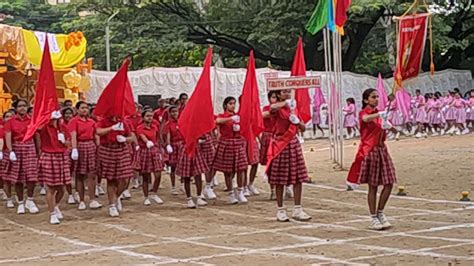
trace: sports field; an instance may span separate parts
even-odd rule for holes
[[[169,188],[168,175],[164,175],[164,182],[159,194],[165,201],[164,205],[142,206],[143,198],[140,190],[132,190],[132,199],[124,202],[124,211],[119,218],[109,218],[105,207],[97,211],[78,211],[75,206],[63,206],[64,221],[58,226],[49,225],[44,198],[37,197],[41,214],[17,216],[14,209],[0,208],[0,264],[10,265],[25,264],[83,265],[88,264],[145,264],[266,265],[336,264],[421,265],[474,265],[474,203],[458,202],[462,190],[474,191],[474,134],[452,137],[448,136],[425,139],[405,139],[387,142],[397,170],[399,185],[405,186],[409,196],[396,196],[392,197],[385,212],[394,227],[385,231],[368,231],[369,219],[366,203],[366,186],[351,192],[345,192],[344,178],[347,172],[335,171],[330,160],[327,140],[307,141],[304,145],[306,162],[314,184],[306,184],[304,188],[304,208],[314,218],[309,222],[276,223],[275,218],[275,202],[269,200],[269,187],[260,178],[256,184],[263,194],[252,198],[247,205],[228,205],[222,177],[220,186],[215,189],[219,198],[203,208],[189,210],[184,207],[184,195],[172,196]],[[356,150],[355,141],[349,141],[345,143],[346,166],[350,165]],[[291,216],[292,201],[287,199],[286,203]],[[106,199],[103,195],[100,200],[106,204]]]

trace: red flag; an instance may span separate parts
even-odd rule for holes
[[[214,114],[213,110],[211,94],[210,68],[212,61],[212,48],[208,48],[207,54],[205,59],[203,71],[189,100],[178,121],[178,127],[185,141],[185,150],[188,155],[193,156],[195,152],[197,140],[203,135],[211,131],[215,126]]]
[[[311,119],[311,114],[310,109],[311,101],[307,87],[306,89],[297,89],[295,92],[295,99],[297,103],[297,108],[298,114],[301,120],[305,123],[309,122]],[[297,48],[294,59],[291,71],[291,76],[306,76],[306,67],[304,57],[303,45],[301,36],[299,37]]]
[[[38,80],[36,87],[36,91],[34,99],[34,105],[32,121],[28,127],[25,135],[23,141],[26,141],[30,139],[40,127],[44,126],[50,120],[52,111],[59,110],[58,100],[57,98],[53,67],[50,55],[48,38],[45,38],[45,43],[43,53]]]
[[[125,59],[122,65],[110,82],[109,82],[99,98],[95,109],[94,110],[94,115],[102,117],[115,117],[123,119],[127,116],[134,114],[136,111],[134,102],[132,89],[128,77],[128,68],[130,63],[130,59]]]
[[[241,132],[242,136],[248,141],[247,150],[249,157],[253,154],[253,146],[252,144],[256,138],[264,129],[262,113],[260,107],[259,93],[256,76],[255,63],[253,49],[250,53],[246,76],[245,82],[243,86],[242,94],[240,100],[240,105],[239,109]]]
[[[347,20],[347,12],[351,4],[351,0],[337,0],[335,9],[335,21],[336,25],[343,28]]]
[[[426,39],[427,21],[428,13],[417,15],[404,17],[399,20],[398,25],[397,57],[396,70],[394,76],[397,85],[401,87],[404,80],[417,76],[420,70]]]

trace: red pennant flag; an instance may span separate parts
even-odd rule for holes
[[[33,115],[31,122],[24,137],[23,141],[26,141],[32,138],[36,131],[41,127],[48,123],[51,117],[51,113],[54,111],[59,110],[59,106],[56,91],[56,86],[55,84],[53,67],[50,55],[48,38],[45,38],[45,42],[41,64],[35,93]]]
[[[309,122],[311,119],[311,114],[310,109],[311,101],[308,89],[297,89],[295,92],[295,99],[297,103],[297,108],[298,114],[301,120],[305,123]],[[305,63],[303,47],[302,39],[303,38],[299,37],[296,51],[291,71],[291,76],[306,76],[306,67]]]
[[[347,20],[347,12],[351,4],[351,0],[337,0],[335,9],[335,19],[336,25],[343,28]]]
[[[128,78],[128,68],[130,63],[130,59],[125,59],[121,67],[116,74],[108,84],[101,95],[94,110],[94,115],[102,117],[116,117],[122,119],[136,112],[133,96],[132,88]]]
[[[208,48],[207,54],[205,59],[203,71],[189,100],[178,120],[178,127],[185,141],[185,151],[189,156],[193,156],[195,152],[197,140],[203,135],[211,131],[215,126],[214,113],[212,104],[211,91],[210,68],[212,61],[212,48]]]
[[[247,150],[249,157],[253,154],[253,143],[258,135],[264,130],[263,119],[262,113],[260,107],[260,103],[259,94],[256,76],[255,63],[253,49],[250,53],[246,76],[245,82],[243,86],[242,94],[240,98],[240,105],[239,109],[241,132],[242,136],[248,141]]]

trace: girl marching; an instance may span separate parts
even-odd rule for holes
[[[179,152],[182,148],[183,144],[183,136],[179,133],[178,124],[178,118],[179,112],[177,106],[171,106],[168,110],[169,116],[168,121],[163,129],[166,135],[166,144],[167,142],[166,150],[168,154],[168,164],[170,167],[171,190],[173,195],[178,195],[178,191],[176,188],[176,168],[178,163],[179,157]]]
[[[66,107],[61,110],[62,118],[62,123],[68,127],[69,123],[74,116],[74,112],[72,108],[70,107]],[[73,205],[77,203],[76,200],[79,200],[77,193],[73,194],[72,184],[67,184],[66,187],[67,195],[68,193],[67,202],[68,204]],[[66,152],[67,156],[69,157],[71,153],[71,149],[67,149]],[[73,178],[75,179],[74,175]],[[65,103],[66,105],[66,100]]]
[[[6,185],[3,180],[6,176],[7,174],[7,170],[9,161],[7,157],[8,153],[5,142],[5,138],[4,123],[5,123],[15,114],[11,111],[7,111],[3,114],[3,118],[2,125],[0,125],[0,200],[5,200],[5,201],[10,198],[11,198],[11,187],[10,185]],[[7,206],[7,207],[12,208],[15,206],[11,207]]]
[[[347,106],[343,108],[344,117],[344,121],[343,125],[345,129],[346,127],[347,133],[347,139],[350,139],[355,137],[355,129],[357,128],[356,109],[355,102],[354,98],[349,98],[346,100]]]
[[[134,163],[134,169],[140,173],[143,178],[143,182],[142,186],[145,199],[144,200],[144,205],[147,206],[151,205],[150,199],[154,201],[158,204],[163,204],[163,200],[158,195],[158,191],[161,180],[161,173],[164,167],[163,159],[159,147],[159,133],[160,135],[159,127],[153,123],[153,113],[151,110],[147,110],[142,113],[143,123],[137,127],[136,132],[138,140],[138,144],[140,148],[137,152]],[[154,174],[155,180],[154,180],[152,189],[153,195],[149,196],[149,184],[151,181],[151,174]]]
[[[417,127],[415,131],[415,137],[417,138],[426,137],[427,135],[425,131],[425,129],[424,124],[427,123],[427,114],[425,106],[426,104],[426,100],[424,96],[422,95],[420,90],[416,90],[416,92],[415,103],[414,103],[416,110],[414,114],[414,122],[416,123]]]
[[[205,174],[206,178],[206,185],[203,191],[203,195],[208,199],[216,199],[217,197],[213,189],[213,180],[215,177],[215,173],[212,166],[216,151],[216,147],[214,143],[215,135],[214,130],[202,136],[204,137],[199,140],[199,147],[202,155],[206,163],[209,167],[209,171]]]
[[[368,184],[369,188],[368,197],[368,202],[371,219],[371,223],[370,227],[375,230],[379,230],[391,227],[384,213],[385,206],[388,201],[393,185],[396,181],[395,170],[392,160],[385,144],[386,136],[385,129],[389,129],[392,127],[387,118],[386,112],[377,110],[379,94],[375,89],[368,89],[363,92],[362,109],[359,114],[361,140],[358,152],[350,170],[347,181],[349,185],[360,184]],[[377,200],[377,192],[378,186],[383,186],[378,205],[376,204]]]
[[[267,96],[268,97],[269,105],[263,107],[262,112],[263,119],[264,125],[264,130],[261,135],[260,141],[261,145],[260,156],[260,165],[267,165],[267,160],[268,162],[267,155],[268,149],[270,144],[273,132],[274,120],[270,112],[270,106],[278,102],[277,95],[277,91],[270,91]],[[275,195],[275,190],[274,186],[271,186],[271,191],[270,200],[274,199]]]
[[[95,199],[94,189],[96,186],[96,154],[97,148],[94,137],[95,129],[94,130],[95,121],[89,118],[89,108],[86,102],[80,101],[76,104],[76,108],[78,115],[71,120],[68,127],[70,131],[72,148],[71,155],[73,162],[72,172],[76,179],[76,190],[78,191],[80,200],[78,208],[80,210],[86,210],[85,197],[85,183],[87,182],[90,209],[97,209],[103,206]]]

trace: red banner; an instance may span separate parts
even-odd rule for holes
[[[397,61],[397,65],[395,74],[395,78],[398,86],[402,86],[402,81],[417,76],[420,69],[425,45],[428,14],[420,14],[413,16],[406,16],[399,19],[398,26]]]

